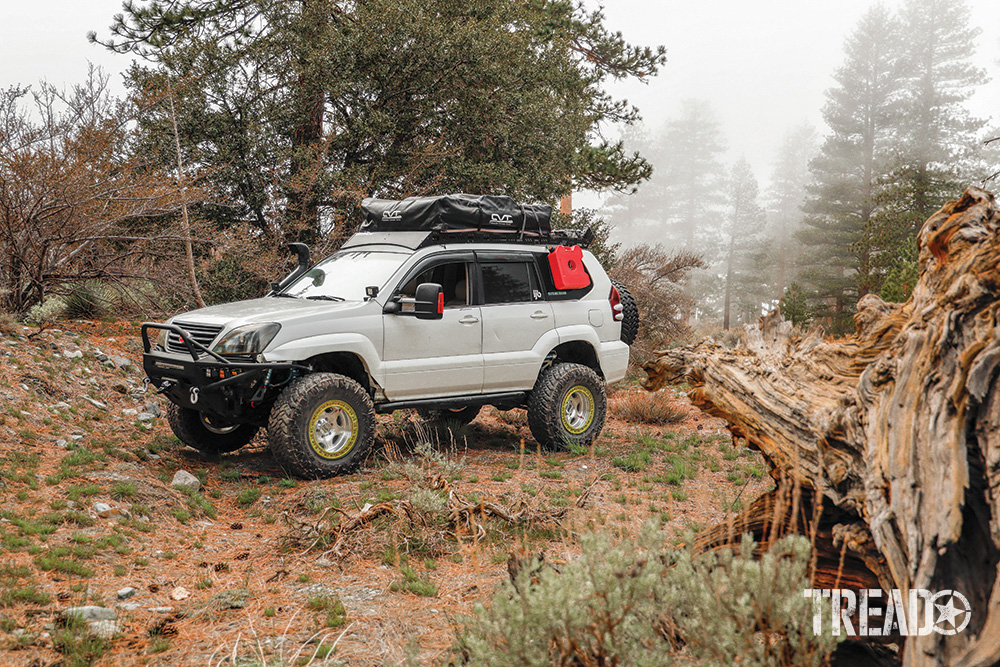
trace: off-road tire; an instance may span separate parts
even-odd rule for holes
[[[376,424],[372,400],[362,386],[348,377],[333,373],[314,373],[297,380],[279,396],[272,409],[268,425],[268,441],[271,452],[282,466],[295,475],[307,479],[320,479],[348,473],[358,468],[365,459],[374,441]],[[332,437],[331,449],[325,449],[324,437]]]
[[[636,339],[639,329],[640,318],[637,305],[630,291],[621,283],[615,280],[611,280],[612,285],[618,290],[621,301],[623,318],[621,322],[621,334],[620,339],[628,345],[632,345]]]
[[[466,425],[472,422],[481,410],[482,406],[478,405],[471,405],[460,408],[442,409],[418,409],[417,412],[421,419],[427,422],[438,425],[446,425],[451,424]]]
[[[212,432],[206,424],[204,415],[196,410],[179,407],[171,402],[167,407],[167,419],[172,431],[181,442],[210,456],[236,451],[252,441],[260,428],[250,424],[242,424],[225,433]],[[232,428],[224,425],[221,429]]]
[[[589,446],[602,430],[606,419],[607,400],[604,382],[590,367],[572,363],[558,363],[543,370],[528,398],[528,425],[533,436],[543,448],[551,450],[568,449],[570,445]],[[571,419],[567,415],[567,407],[570,400],[589,403],[588,415],[584,417],[575,416]],[[579,423],[573,422],[579,417]]]

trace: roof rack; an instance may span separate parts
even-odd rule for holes
[[[594,238],[594,231],[589,228],[585,230],[569,229],[557,229],[543,233],[501,229],[471,229],[436,229],[421,243],[419,247],[447,243],[509,243],[535,245],[578,245],[584,248],[588,248]]]

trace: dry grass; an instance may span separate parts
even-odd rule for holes
[[[635,424],[665,425],[678,423],[686,418],[687,414],[683,407],[672,399],[671,395],[664,391],[652,392],[643,392],[622,393],[611,398],[609,405],[611,414],[618,419]]]

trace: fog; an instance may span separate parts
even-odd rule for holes
[[[647,84],[631,81],[610,84],[613,94],[627,98],[640,108],[647,128],[656,132],[686,98],[706,99],[714,107],[726,138],[730,162],[744,154],[764,186],[776,148],[787,131],[807,121],[825,134],[821,114],[825,92],[832,84],[831,75],[842,60],[844,40],[872,0],[841,0],[837,3],[794,0],[718,0],[712,3],[682,2],[678,0],[614,0],[603,5],[609,27],[620,31],[632,44],[663,45],[668,49],[668,64]],[[29,84],[45,79],[57,85],[72,84],[85,78],[88,60],[110,72],[117,91],[123,91],[120,74],[128,67],[131,57],[116,55],[86,41],[86,32],[93,30],[106,37],[113,16],[121,10],[120,0],[50,0],[43,15],[34,4],[3,0],[3,21],[0,25],[0,85]],[[971,110],[979,116],[995,116],[1000,110],[1000,3],[995,0],[969,0],[974,22],[982,29],[975,61],[989,70],[993,79],[968,103]],[[594,193],[576,193],[578,203],[594,206],[601,201]]]

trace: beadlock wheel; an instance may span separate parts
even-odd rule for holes
[[[369,395],[359,383],[343,375],[331,373],[313,373],[295,381],[279,396],[272,410],[268,426],[268,440],[271,451],[281,465],[293,474],[308,479],[320,479],[351,472],[363,463],[374,441],[375,429],[375,417],[373,404]]]
[[[570,432],[574,434],[583,433],[592,422],[594,413],[594,397],[586,387],[577,385],[568,390],[563,400],[563,425]]]
[[[572,446],[589,446],[602,430],[606,419],[607,400],[604,382],[596,372],[587,366],[571,363],[557,363],[542,370],[528,399],[528,424],[532,434],[542,447],[549,449],[567,449]]]
[[[336,459],[347,453],[355,443],[358,435],[358,419],[354,410],[345,401],[333,400],[320,405],[314,412],[309,424],[310,443],[317,454],[325,458]]]
[[[215,455],[236,451],[252,441],[260,428],[250,424],[239,424],[221,423],[193,409],[183,408],[171,403],[167,407],[167,420],[175,436],[183,443],[208,455]]]

